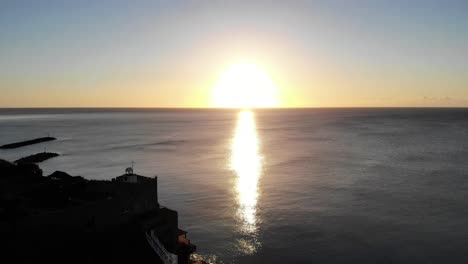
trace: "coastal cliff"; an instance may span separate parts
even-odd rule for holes
[[[176,211],[159,206],[157,191],[157,177],[151,178],[133,174],[125,174],[110,181],[95,181],[57,171],[48,176],[44,176],[39,166],[31,163],[11,163],[0,159],[0,221],[1,245],[7,255],[7,259],[15,260],[14,263],[128,263],[167,263],[154,248],[154,240],[176,261],[171,263],[189,263],[190,254],[196,249],[185,236],[186,232],[178,229],[178,215]],[[135,177],[137,182],[128,182],[129,177]]]

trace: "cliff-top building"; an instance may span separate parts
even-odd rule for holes
[[[186,237],[187,232],[178,228],[178,216],[177,212],[165,207],[161,207],[158,200],[158,187],[157,176],[150,178],[133,173],[133,168],[127,168],[124,174],[112,179],[112,190],[109,192],[115,195],[125,197],[125,199],[120,199],[121,209],[122,214],[127,214],[132,217],[138,217],[141,226],[145,232],[145,236],[148,243],[154,251],[160,258],[163,263],[180,264],[188,263],[191,255],[196,249],[195,245],[191,244],[190,240]]]
[[[0,234],[7,243],[1,244],[5,254],[4,259],[8,259],[12,263],[111,263],[115,264],[144,263],[184,264],[189,262],[190,256],[196,248],[186,237],[186,232],[178,228],[178,215],[176,211],[160,206],[158,199],[158,184],[157,177],[147,177],[135,174],[132,170],[126,170],[125,174],[108,181],[87,180],[79,176],[73,177],[64,172],[57,171],[48,176],[43,176],[39,166],[32,164],[15,164],[0,160],[0,185],[3,190],[0,194],[0,200],[5,204],[4,210],[0,212]]]

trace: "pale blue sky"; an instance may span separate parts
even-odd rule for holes
[[[0,6],[0,107],[31,106],[206,106],[211,87],[224,66],[238,59],[251,59],[267,69],[285,95],[284,106],[468,106],[468,1],[460,1],[213,1],[1,1]]]

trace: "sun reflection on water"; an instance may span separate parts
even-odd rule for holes
[[[258,185],[259,178],[262,172],[262,159],[259,149],[259,142],[256,129],[254,116],[252,111],[244,110],[239,113],[235,134],[232,141],[230,166],[235,172],[237,176],[235,189],[236,191],[238,207],[237,214],[239,222],[239,232],[246,237],[240,239],[238,247],[241,252],[245,254],[253,254],[259,248],[260,244],[257,239],[257,215]]]

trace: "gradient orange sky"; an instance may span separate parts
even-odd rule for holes
[[[249,1],[104,1],[84,3],[85,1],[7,1],[0,10],[0,70],[0,107],[209,107],[214,87],[218,79],[229,66],[241,60],[254,62],[265,70],[280,91],[280,107],[303,107],[468,106],[468,4],[464,1],[348,1],[297,1],[291,2]]]

